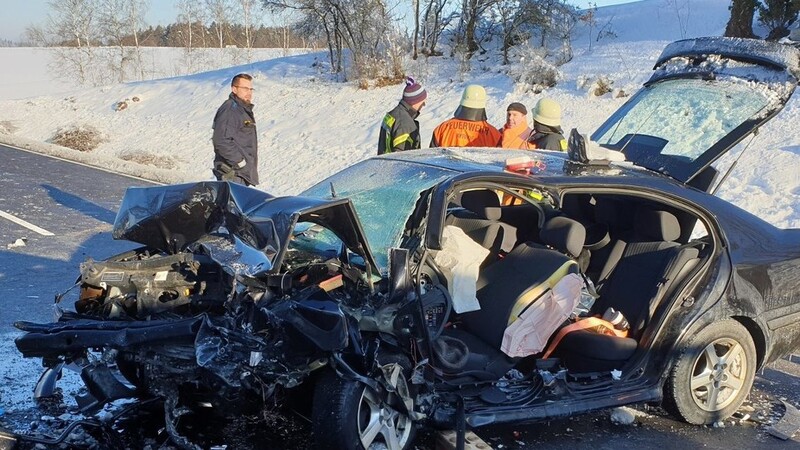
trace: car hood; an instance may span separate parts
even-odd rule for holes
[[[174,253],[202,246],[209,255],[223,266],[237,273],[252,276],[278,272],[289,242],[293,238],[297,222],[311,222],[329,229],[339,237],[347,249],[363,257],[365,261],[377,275],[375,262],[358,218],[351,202],[346,198],[328,200],[306,197],[276,197],[259,190],[227,182],[202,182],[198,183],[143,188],[139,187],[128,188],[124,196],[113,227],[113,238],[136,242],[167,253]]]
[[[654,73],[641,89],[591,135],[591,139],[604,147],[623,152],[627,160],[639,166],[666,174],[684,183],[689,183],[720,157],[778,113],[792,95],[800,76],[800,51],[793,47],[765,41],[735,38],[710,37],[677,41],[666,47],[654,66]]]

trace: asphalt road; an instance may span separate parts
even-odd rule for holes
[[[46,414],[29,399],[39,368],[37,361],[23,361],[14,348],[12,339],[18,334],[11,324],[17,320],[46,321],[52,319],[53,296],[71,286],[77,274],[78,265],[88,257],[101,259],[134,247],[131,243],[112,241],[110,232],[120,200],[127,186],[149,186],[149,182],[35,154],[0,146],[0,295],[0,425],[23,432]],[[758,375],[754,391],[737,419],[728,419],[722,427],[696,427],[674,420],[658,408],[636,406],[634,424],[618,425],[611,423],[609,410],[567,419],[534,424],[489,427],[477,430],[477,434],[494,448],[515,449],[576,449],[611,450],[653,448],[666,449],[706,448],[723,450],[800,448],[800,435],[789,441],[778,440],[767,432],[768,426],[783,415],[782,398],[795,406],[800,405],[800,361],[783,360]],[[436,434],[422,433],[416,448],[425,449],[435,447]],[[307,436],[311,432],[309,425],[301,423],[290,432]],[[306,440],[289,440],[274,448],[301,447]],[[262,441],[254,443],[252,448],[271,448]],[[25,246],[13,246],[19,239],[25,239]]]

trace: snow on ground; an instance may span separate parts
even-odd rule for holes
[[[65,82],[50,80],[45,73],[47,53],[41,49],[2,49],[0,55],[4,67],[0,77],[0,141],[117,171],[169,183],[212,179],[211,125],[215,110],[228,97],[230,77],[239,72],[253,73],[256,90],[254,100],[259,133],[261,189],[277,195],[294,194],[322,178],[375,153],[380,119],[399,101],[402,85],[360,91],[353,83],[336,83],[313,62],[328,58],[324,52],[279,57],[279,51],[261,51],[259,62],[184,76],[94,88],[80,88]],[[487,87],[489,120],[498,126],[503,124],[506,104],[519,100],[531,108],[543,94],[562,103],[564,128],[591,132],[626,99],[590,96],[585,81],[603,75],[613,80],[615,88],[632,94],[648,77],[657,56],[668,42],[682,38],[722,34],[729,13],[727,0],[647,0],[636,3],[600,8],[591,38],[587,29],[579,29],[574,40],[575,59],[560,68],[563,77],[557,86],[539,95],[521,92],[500,69],[497,55],[476,56],[469,73],[459,73],[459,61],[445,57],[409,61],[406,70],[427,88],[429,97],[420,117],[423,143],[429,142],[433,128],[454,113],[465,84],[478,83]],[[796,175],[800,160],[800,104],[796,94],[781,114],[762,129],[718,194],[779,227],[800,227],[800,179]],[[58,128],[70,125],[92,125],[102,132],[107,140],[90,154],[43,143],[51,139]],[[152,49],[153,71],[173,76],[180,53],[173,49]],[[10,376],[36,376],[36,361],[21,362]],[[24,400],[7,393],[3,401],[10,408]],[[150,165],[125,160],[135,155],[153,161]],[[114,104],[129,99],[127,110],[114,111]],[[608,31],[604,37],[595,41],[598,31]],[[1,342],[11,342],[10,336],[0,336]]]

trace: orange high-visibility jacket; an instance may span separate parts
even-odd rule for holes
[[[501,135],[497,129],[486,121],[472,121],[455,118],[452,118],[442,123],[434,130],[431,142],[431,147],[496,147],[500,141]]]
[[[532,135],[532,129],[525,124],[512,128],[503,127],[500,129],[502,136],[499,146],[503,148],[512,149],[523,149],[527,150],[536,148],[535,146],[528,142],[528,138]]]

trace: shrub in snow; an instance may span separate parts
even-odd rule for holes
[[[585,76],[580,76],[577,81],[577,88],[581,90],[585,89],[588,90],[589,94],[593,96],[602,96],[613,91],[613,85],[614,81],[607,76],[603,75],[595,79]],[[615,97],[622,97],[627,95],[622,91],[622,95],[615,95]]]
[[[74,126],[63,127],[59,128],[50,140],[54,144],[84,152],[88,152],[94,150],[101,143],[107,141],[99,130],[89,125]]]
[[[590,92],[595,96],[601,96],[606,94],[612,92],[613,80],[605,76],[600,76],[590,88]]]
[[[144,165],[156,167],[163,169],[177,169],[177,162],[172,158],[168,156],[161,156],[143,151],[135,151],[120,155],[120,159]]]
[[[525,92],[540,93],[545,89],[556,85],[561,76],[556,66],[545,60],[541,54],[542,50],[533,48],[528,46],[520,49],[518,62],[511,65],[508,70],[509,77]]]
[[[13,134],[17,129],[17,127],[11,123],[11,121],[6,120],[4,121],[0,121],[0,134]]]

